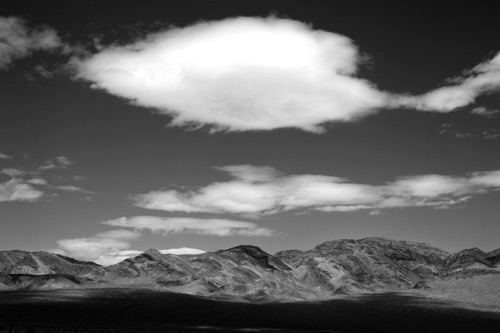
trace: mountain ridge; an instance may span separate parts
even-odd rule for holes
[[[350,294],[413,290],[428,291],[438,287],[443,290],[459,281],[471,281],[485,275],[491,276],[487,281],[500,279],[500,249],[487,252],[474,248],[451,253],[424,243],[401,241],[380,237],[370,237],[359,239],[343,239],[324,242],[309,250],[284,250],[271,255],[255,245],[240,245],[216,251],[190,255],[164,254],[153,248],[113,265],[104,267],[92,262],[87,262],[56,254],[41,251],[29,252],[20,250],[0,251],[0,289],[67,289],[115,287],[122,288],[146,288],[171,291],[202,296],[221,297],[229,296],[253,301],[271,299],[304,300],[343,294]]]

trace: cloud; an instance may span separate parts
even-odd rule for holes
[[[35,185],[40,185],[45,186],[43,185],[48,185],[48,183],[45,179],[38,177],[30,179],[29,179],[25,182],[27,183]]]
[[[12,159],[12,156],[5,154],[0,152],[0,159]]]
[[[18,169],[14,168],[5,168],[0,171],[0,173],[2,173],[12,177],[23,176],[30,173],[23,170]]]
[[[140,232],[127,230],[114,230],[97,234],[91,237],[68,239],[62,239],[57,242],[58,250],[69,256],[77,259],[90,261],[98,259],[102,255],[127,249],[130,247],[129,241],[137,238],[141,236]]]
[[[402,107],[434,112],[449,112],[473,103],[479,95],[497,91],[500,84],[500,53],[467,71],[457,78],[448,79],[447,84],[422,95],[398,94],[380,91],[371,83],[356,76],[362,57],[353,41],[344,35],[314,29],[309,25],[291,19],[238,17],[217,21],[199,23],[183,28],[175,28],[147,35],[143,38],[127,45],[102,46],[98,52],[85,58],[74,58],[72,63],[77,69],[77,77],[92,82],[94,87],[123,98],[137,105],[153,109],[158,113],[172,117],[172,125],[196,128],[208,125],[214,131],[252,131],[294,128],[320,133],[325,123],[352,121],[368,115],[381,108],[395,108]],[[480,108],[476,108],[474,114],[493,115]]]
[[[184,255],[193,255],[205,253],[206,251],[198,249],[191,248],[185,247],[181,247],[183,248],[170,249],[166,249],[158,251],[164,254]]]
[[[369,82],[356,77],[356,71],[361,59],[357,48],[349,38],[338,34],[314,29],[306,24],[289,19],[240,17],[210,22],[204,22],[183,28],[175,28],[150,35],[129,45],[104,47],[97,53],[85,59],[75,59],[74,63],[78,69],[78,77],[93,82],[93,86],[142,106],[155,109],[159,113],[173,117],[172,125],[211,125],[214,130],[239,131],[264,130],[292,127],[310,131],[321,131],[321,124],[333,121],[350,121],[374,112],[375,109],[384,105],[386,96],[373,87]]]
[[[30,170],[25,170],[17,168],[4,168],[0,170],[0,174],[4,174],[12,178],[10,180],[0,184],[0,201],[37,201],[49,194],[53,196],[57,196],[56,190],[72,192],[79,192],[87,194],[95,194],[94,192],[86,190],[80,187],[69,185],[51,185],[42,175],[49,170],[64,169],[74,163],[68,157],[60,156],[49,160],[40,166]]]
[[[58,36],[56,31],[45,26],[30,28],[23,19],[16,17],[0,17],[0,70],[5,70],[16,59],[27,57],[36,51],[48,51],[60,50],[65,46]]]
[[[349,212],[369,209],[374,210],[385,208],[417,207],[426,206],[438,208],[446,208],[458,205],[478,194],[500,189],[500,171],[477,172],[464,176],[437,175],[433,174],[401,177],[394,181],[379,185],[353,183],[343,178],[321,175],[285,175],[270,167],[262,167],[247,165],[219,167],[217,169],[229,174],[231,179],[225,182],[218,182],[190,191],[180,191],[168,188],[135,196],[134,201],[135,205],[142,208],[176,212],[228,213],[255,216],[277,213],[283,211],[305,211],[309,210]]]
[[[494,130],[484,131],[482,132],[483,138],[486,140],[494,140],[500,138],[500,131],[496,129],[492,129]]]
[[[74,163],[74,162],[69,159],[68,157],[64,156],[59,156],[45,162],[45,163],[38,168],[39,169],[37,170],[44,171],[55,169],[63,169],[68,167],[69,166]]]
[[[0,202],[19,201],[36,201],[41,198],[44,194],[44,192],[35,188],[29,184],[19,179],[14,178],[0,184]]]
[[[122,251],[107,253],[101,255],[94,260],[93,261],[98,264],[104,266],[108,266],[116,264],[126,259],[134,257],[142,253],[141,251],[133,250],[125,250],[123,251]]]
[[[113,265],[118,263],[126,259],[134,257],[144,252],[136,250],[125,250],[123,251],[113,252],[104,254],[99,256],[94,262],[101,265],[106,266]],[[189,255],[193,255],[205,253],[207,251],[186,247],[175,249],[168,249],[160,250],[158,251],[164,254],[185,255],[185,254]]]
[[[451,84],[438,88],[420,96],[393,96],[390,106],[400,106],[414,108],[426,111],[449,112],[471,104],[475,101],[478,96],[487,93],[498,92],[500,85],[500,53],[497,53],[493,58],[484,62],[465,72],[462,76],[449,80]],[[472,113],[491,116],[493,114],[486,109],[480,107],[475,109]]]
[[[489,118],[495,118],[500,114],[500,110],[493,109],[489,109],[484,107],[477,107],[471,110],[472,115],[473,114]]]
[[[277,233],[267,228],[263,228],[254,223],[249,222],[221,219],[186,218],[174,217],[138,216],[128,218],[126,217],[101,222],[102,224],[125,228],[133,228],[137,230],[149,230],[155,233],[161,233],[165,235],[183,233],[194,233],[203,235],[224,236],[231,236],[235,235],[244,236],[273,236]]]
[[[66,185],[63,186],[54,186],[53,188],[57,189],[58,190],[73,192],[79,192],[89,194],[94,194],[96,193],[76,186]]]

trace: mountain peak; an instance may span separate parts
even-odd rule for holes
[[[159,258],[163,257],[163,254],[159,251],[155,249],[151,248],[138,255],[143,257],[145,256],[150,257],[150,258],[155,260]]]
[[[240,260],[246,257],[256,261],[262,266],[268,269],[277,270],[290,270],[290,267],[284,263],[278,258],[273,256],[266,252],[261,249],[260,247],[252,245],[240,245],[227,249],[214,252],[220,255],[232,257],[237,260]]]

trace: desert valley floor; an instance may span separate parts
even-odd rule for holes
[[[162,291],[123,289],[5,291],[0,293],[0,332],[140,332],[496,332],[500,324],[500,312],[464,308],[460,303],[447,302],[407,293],[392,293],[334,297],[327,300],[291,302],[246,302],[241,300],[208,298]]]

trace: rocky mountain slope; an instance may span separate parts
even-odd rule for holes
[[[226,296],[239,297],[251,300],[274,299],[309,299],[339,294],[406,290],[416,288],[420,290],[448,290],[447,286],[460,285],[466,280],[471,283],[483,276],[487,276],[486,280],[500,281],[500,249],[487,253],[476,248],[465,250],[452,254],[426,244],[380,238],[366,238],[357,240],[344,239],[325,242],[308,251],[296,250],[282,251],[272,255],[255,246],[243,245],[223,250],[194,255],[163,254],[153,249],[109,267],[103,267],[91,262],[85,262],[59,255],[43,252],[7,251],[0,252],[0,289],[37,289],[123,287],[159,289],[197,295],[222,297]],[[496,281],[489,284],[497,285]]]
[[[44,252],[29,252],[18,250],[11,251],[0,251],[0,289],[25,288],[47,289],[60,288],[69,288],[86,287],[98,282],[108,273],[107,269],[97,264],[90,262],[79,261],[65,256]]]
[[[319,287],[322,292],[332,293],[372,292],[376,291],[406,289],[413,287],[422,281],[438,276],[446,258],[449,254],[442,250],[431,247],[426,244],[392,240],[383,238],[367,238],[358,240],[336,240],[323,243],[309,251],[279,252],[275,255],[282,259],[293,267],[299,280],[311,287]]]

